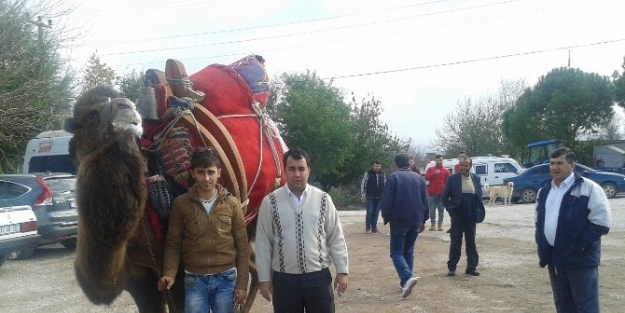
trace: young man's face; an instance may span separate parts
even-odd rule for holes
[[[373,165],[373,169],[375,172],[379,172],[381,169],[381,164],[375,164]]]
[[[566,156],[564,155],[557,158],[551,158],[550,160],[549,167],[551,175],[554,181],[558,184],[565,180],[569,176],[570,176],[573,171],[574,167],[574,163],[570,163],[566,160]]]
[[[443,159],[441,158],[435,158],[435,164],[438,166],[442,166],[443,162]]]
[[[196,184],[198,187],[200,193],[206,195],[212,195],[213,191],[214,191],[220,177],[221,169],[214,166],[210,166],[212,167],[195,168],[190,171],[191,176],[195,179]]]
[[[287,185],[290,191],[295,194],[300,195],[306,188],[310,172],[310,169],[307,163],[305,158],[299,159],[295,159],[291,157],[288,157],[286,163],[286,171]]]

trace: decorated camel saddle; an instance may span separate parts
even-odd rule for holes
[[[141,144],[148,157],[148,167],[151,175],[160,175],[166,179],[167,183],[155,181],[149,184],[149,198],[146,210],[151,214],[152,225],[156,231],[158,222],[167,218],[169,205],[173,197],[186,191],[192,185],[188,172],[191,156],[194,150],[201,147],[213,148],[220,160],[222,171],[222,185],[232,194],[239,198],[242,203],[249,235],[253,235],[258,208],[264,196],[285,182],[281,163],[286,147],[275,126],[265,111],[269,92],[269,82],[264,66],[264,59],[256,55],[250,55],[229,65],[213,64],[189,76],[181,62],[173,59],[167,60],[164,72],[156,69],[147,70],[137,109],[142,116],[144,132]],[[156,237],[162,240],[163,232],[156,232]]]

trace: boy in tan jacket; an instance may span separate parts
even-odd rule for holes
[[[159,282],[159,290],[169,289],[174,283],[181,255],[185,272],[185,312],[199,312],[228,313],[232,311],[234,303],[244,303],[249,277],[249,246],[243,214],[239,200],[224,189],[218,182],[221,171],[218,158],[211,149],[199,149],[192,155],[190,174],[195,183],[188,192],[176,198],[171,212],[164,253],[163,276]]]

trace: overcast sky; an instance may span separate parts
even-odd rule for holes
[[[82,69],[87,59],[94,52],[120,75],[133,69],[143,72],[150,68],[164,69],[167,58],[181,59],[190,75],[213,63],[229,64],[248,54],[263,55],[270,76],[285,72],[302,72],[314,69],[321,78],[334,78],[334,85],[361,98],[371,94],[382,101],[384,112],[381,118],[399,137],[411,137],[416,144],[426,146],[435,139],[435,130],[442,127],[443,118],[452,112],[458,102],[468,98],[475,99],[497,92],[502,80],[524,79],[530,87],[553,68],[568,66],[569,53],[571,67],[608,76],[621,68],[625,54],[625,23],[622,0],[399,0],[395,1],[363,0],[223,0],[149,0],[133,1],[121,0],[93,1],[75,0],[77,8],[70,16],[70,24],[79,26],[84,35],[72,53],[75,67]]]

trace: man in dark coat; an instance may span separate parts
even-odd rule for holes
[[[470,172],[472,162],[470,158],[462,158],[459,163],[460,167],[460,172],[451,175],[446,182],[442,196],[442,200],[451,218],[451,224],[450,235],[451,239],[448,266],[448,276],[456,276],[456,267],[461,255],[462,242],[463,234],[465,238],[467,259],[467,267],[464,273],[474,276],[479,276],[480,274],[477,270],[479,259],[475,241],[476,231],[476,223],[481,222],[484,217],[484,207],[482,201],[482,193],[480,181],[478,176]]]

